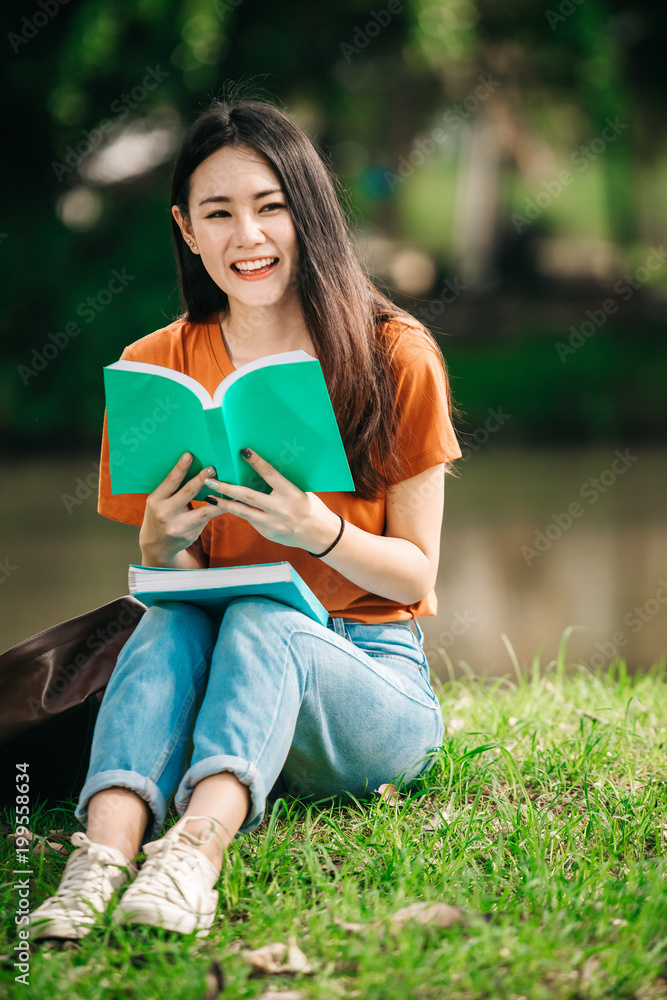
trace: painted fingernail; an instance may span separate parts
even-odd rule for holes
[[[241,448],[240,453],[245,459],[249,459],[252,455],[252,453],[250,449],[246,448]]]
[[[215,480],[207,477],[204,481],[205,485],[212,489],[217,490],[221,489],[221,484]]]
[[[208,467],[205,471],[207,477],[214,477],[216,474],[216,469],[212,467]]]
[[[204,498],[208,504],[217,506],[217,499],[209,496],[209,497]]]

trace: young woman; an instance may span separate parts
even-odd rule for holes
[[[32,937],[83,937],[125,882],[132,880],[114,911],[114,920],[206,935],[214,921],[222,854],[233,838],[259,826],[270,794],[316,798],[369,793],[391,780],[408,783],[431,764],[444,732],[440,708],[432,690],[417,617],[434,614],[445,473],[461,452],[451,423],[452,407],[445,364],[430,333],[376,290],[358,262],[340,204],[338,183],[308,137],[285,114],[267,102],[234,99],[214,102],[189,129],[176,162],[172,194],[174,244],[185,315],[129,346],[121,357],[168,366],[193,376],[210,391],[235,368],[264,356],[303,348],[322,364],[356,487],[354,493],[305,494],[258,455],[243,449],[244,457],[272,489],[269,494],[218,482],[213,468],[182,484],[192,457],[186,454],[150,496],[110,494],[106,422],[103,436],[99,512],[138,527],[142,561],[145,565],[184,568],[290,561],[330,613],[326,626],[265,597],[236,599],[218,618],[188,604],[174,603],[150,608],[121,652],[98,716],[87,777],[76,812],[88,833],[75,833],[61,885],[31,916]],[[158,840],[173,793],[180,820]],[[191,502],[203,486],[223,491],[228,498]],[[133,861],[143,844],[147,859],[138,873]]]

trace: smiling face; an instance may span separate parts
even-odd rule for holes
[[[188,244],[189,250],[199,254],[206,270],[215,283],[228,295],[232,309],[235,300],[245,306],[269,306],[284,302],[286,297],[296,296],[294,281],[298,259],[297,234],[279,180],[270,165],[254,149],[225,146],[213,153],[197,167],[190,179],[189,217],[184,217],[176,205],[171,209],[187,243],[190,239],[197,249]]]

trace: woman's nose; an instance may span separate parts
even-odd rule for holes
[[[237,225],[235,234],[236,240],[239,245],[246,245],[264,241],[264,238],[259,221],[250,214],[243,214],[238,217]]]

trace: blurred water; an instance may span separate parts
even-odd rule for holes
[[[493,451],[488,446],[457,462],[461,478],[447,480],[438,593],[438,617],[421,620],[431,667],[439,676],[447,676],[447,660],[459,674],[465,664],[476,673],[514,673],[504,634],[522,665],[528,666],[541,644],[543,665],[555,657],[563,630],[570,625],[578,626],[568,641],[568,660],[594,665],[620,654],[633,669],[644,669],[667,654],[667,454],[653,447]],[[127,592],[127,564],[139,560],[138,529],[104,519],[96,513],[96,457],[5,463],[0,466],[0,649],[4,649],[55,623],[88,610]]]

